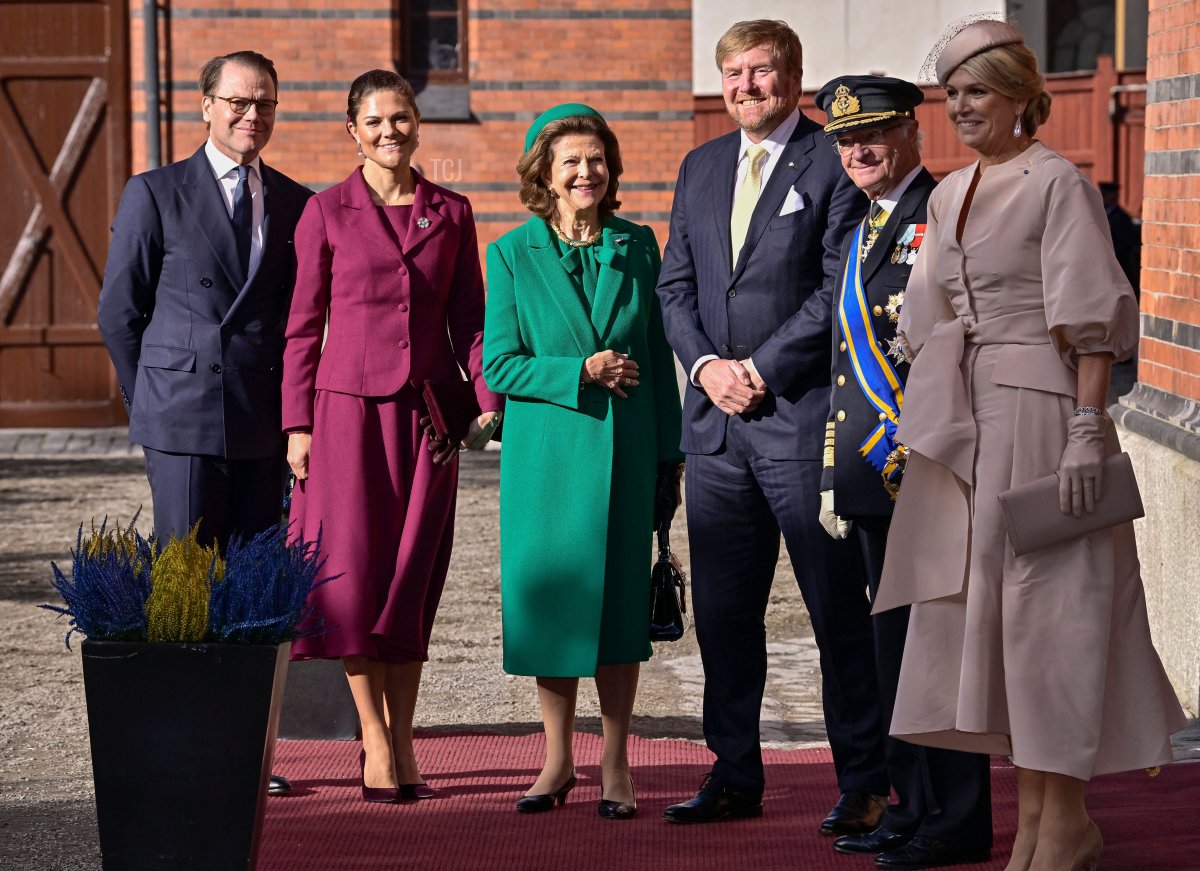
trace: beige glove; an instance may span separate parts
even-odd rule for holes
[[[1103,470],[1107,417],[1103,415],[1082,415],[1072,417],[1068,425],[1067,444],[1061,459],[1058,472],[1059,478],[1060,511],[1079,517],[1094,510],[1095,504],[1102,499]]]
[[[832,490],[825,490],[820,492],[820,503],[819,522],[831,537],[841,540],[847,537],[852,527],[852,521],[845,520],[835,514],[834,509],[834,494]]]

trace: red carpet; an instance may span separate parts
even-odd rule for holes
[[[290,778],[296,788],[293,797],[269,800],[258,871],[338,871],[342,869],[550,869],[679,871],[805,871],[874,869],[871,857],[839,856],[816,829],[837,796],[828,750],[770,751],[765,754],[768,787],[763,818],[698,826],[671,825],[660,820],[663,807],[693,794],[712,759],[705,747],[680,740],[632,740],[631,756],[638,793],[639,817],[628,822],[598,819],[600,738],[586,733],[576,736],[579,782],[566,806],[542,815],[520,816],[513,809],[516,798],[534,780],[542,758],[542,737],[425,732],[418,736],[417,753],[428,781],[441,791],[438,799],[403,805],[368,805],[359,800],[357,773],[358,742],[283,741],[277,745],[274,769]],[[1096,778],[1089,790],[1089,806],[1107,841],[1100,868],[1112,871],[1200,868],[1200,829],[1195,810],[1200,804],[1200,763],[1170,765],[1155,779],[1138,772]],[[967,867],[984,871],[1003,868],[1015,828],[1015,786],[1012,768],[998,759],[992,768],[996,844],[991,862]]]

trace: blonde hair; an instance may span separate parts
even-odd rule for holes
[[[716,46],[715,57],[717,68],[721,69],[724,61],[730,57],[750,50],[764,44],[768,45],[775,61],[785,72],[799,81],[801,77],[803,59],[800,39],[787,23],[780,20],[758,19],[735,23],[722,36]]]
[[[958,67],[965,70],[981,83],[1008,98],[1024,103],[1021,122],[1023,128],[1030,136],[1049,119],[1052,96],[1045,88],[1045,79],[1038,70],[1036,56],[1024,43],[1014,43],[994,47],[969,58]]]

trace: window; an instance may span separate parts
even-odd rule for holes
[[[1114,54],[1116,22],[1115,0],[1058,0],[1047,4],[1047,45],[1048,55],[1047,72],[1063,72],[1095,69],[1097,54]]]
[[[433,84],[464,84],[468,81],[467,38],[467,0],[394,0],[396,7],[394,41],[397,67],[408,77],[418,82]]]

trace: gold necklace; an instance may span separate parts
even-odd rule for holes
[[[593,245],[599,238],[602,232],[602,228],[596,230],[590,237],[580,240],[576,240],[572,239],[565,234],[556,223],[550,221],[550,225],[559,239],[569,246],[575,248],[587,247]]]

